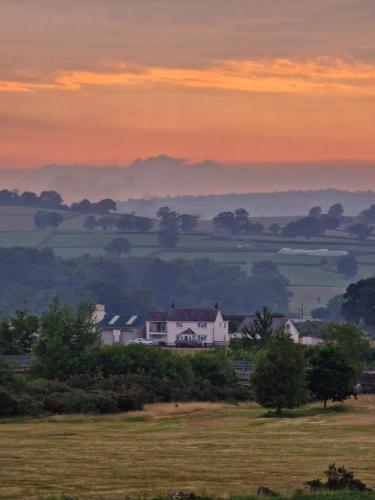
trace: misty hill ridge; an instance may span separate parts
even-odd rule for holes
[[[273,164],[225,165],[212,161],[189,163],[184,159],[162,155],[145,159],[138,159],[126,166],[114,166],[96,167],[88,165],[61,165],[57,164],[47,165],[35,170],[17,170],[11,169],[2,172],[2,188],[12,189],[16,186],[21,190],[30,190],[39,192],[43,190],[55,190],[61,193],[67,203],[78,199],[87,198],[93,201],[108,197],[119,200],[161,198],[171,196],[202,195],[234,193],[249,195],[247,193],[263,193],[306,190],[318,190],[329,187],[344,191],[366,191],[370,188],[375,188],[375,165],[350,162],[333,163]],[[306,212],[306,204],[297,202],[298,213]],[[367,208],[368,198],[359,197],[363,200],[359,209]],[[295,208],[291,205],[285,214],[295,214]],[[357,208],[348,205],[347,211],[357,213]]]

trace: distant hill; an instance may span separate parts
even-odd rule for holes
[[[60,192],[66,204],[86,197],[93,202],[103,198],[123,200],[159,197],[192,195],[201,196],[231,193],[268,193],[274,191],[286,191],[315,190],[330,188],[341,190],[362,191],[375,188],[375,164],[352,162],[317,162],[292,164],[280,163],[268,164],[224,165],[210,160],[197,163],[189,163],[183,159],[160,155],[161,156],[135,160],[131,165],[117,166],[64,165],[58,164],[48,165],[40,168],[19,170],[11,169],[1,171],[1,188],[13,189],[16,185],[19,190],[33,191],[54,190]],[[288,210],[288,214],[295,212],[293,207]]]
[[[125,202],[117,202],[118,211],[133,212],[145,216],[154,216],[159,207],[166,206],[179,212],[185,212],[198,215],[202,218],[209,219],[221,212],[238,208],[246,208],[252,217],[285,217],[306,215],[311,207],[320,205],[325,212],[333,204],[339,202],[344,206],[345,215],[355,216],[375,202],[375,193],[371,191],[353,192],[327,189],[325,190],[291,191],[264,193],[233,194],[198,196],[185,196],[144,199],[132,199]]]

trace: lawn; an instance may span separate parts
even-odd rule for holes
[[[319,477],[327,465],[334,462],[355,471],[357,476],[372,486],[374,481],[375,459],[375,397],[368,396],[347,403],[344,408],[331,409],[326,412],[315,406],[292,413],[295,418],[264,418],[263,410],[253,405],[234,405],[202,403],[162,404],[148,406],[144,412],[104,416],[55,416],[48,418],[3,421],[0,425],[0,459],[1,463],[0,486],[0,498],[59,498],[63,495],[73,495],[79,498],[119,498],[163,494],[175,489],[222,496],[231,495],[253,495],[261,483],[283,493],[290,493],[308,480]]]

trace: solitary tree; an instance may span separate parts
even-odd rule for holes
[[[332,344],[315,347],[314,351],[309,360],[308,375],[308,387],[312,394],[319,400],[323,401],[325,409],[328,400],[337,401],[343,401],[354,393],[354,388],[356,381],[357,373],[351,362],[340,347]]]
[[[123,254],[125,253],[129,253],[131,250],[132,246],[129,240],[125,238],[121,237],[116,239],[112,241],[104,247],[104,250],[110,253],[118,255],[119,257]]]
[[[337,271],[342,274],[349,278],[350,278],[354,277],[357,273],[358,269],[358,264],[356,259],[355,256],[351,255],[347,255],[342,257],[337,261]]]
[[[253,372],[251,378],[254,388],[256,401],[265,408],[275,408],[278,415],[280,416],[283,408],[293,408],[301,406],[305,403],[307,394],[306,390],[305,373],[305,360],[302,346],[295,344],[290,335],[284,332],[278,332],[273,335],[267,348],[258,353],[254,371]]]
[[[335,203],[330,207],[328,211],[328,215],[333,217],[338,218],[342,217],[344,213],[344,209],[342,204],[340,203]]]

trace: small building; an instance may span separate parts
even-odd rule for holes
[[[230,327],[229,333],[230,339],[241,338],[243,334],[244,330],[250,327],[256,316],[250,315],[227,315],[224,317],[228,320]],[[298,330],[294,322],[290,319],[286,317],[275,317],[272,321],[272,330],[275,332],[279,330],[283,329],[289,333],[294,341],[294,342],[298,343],[300,340],[300,335]]]
[[[104,345],[127,344],[131,343],[137,338],[143,338],[145,335],[144,322],[144,318],[138,315],[124,314],[119,314],[115,315],[105,312],[105,309],[103,305],[97,305],[93,316],[96,328],[100,333],[102,342]]]
[[[0,355],[0,358],[9,363],[14,367],[14,371],[17,373],[23,373],[29,370],[31,363],[31,359],[32,355],[30,354],[19,354],[17,355]]]
[[[225,320],[217,304],[212,308],[177,308],[173,303],[167,311],[151,311],[148,315],[146,322],[146,338],[156,343],[163,343],[167,345],[173,346],[180,342],[201,344],[205,346],[212,346],[220,344],[225,344],[229,342],[228,321]]]

